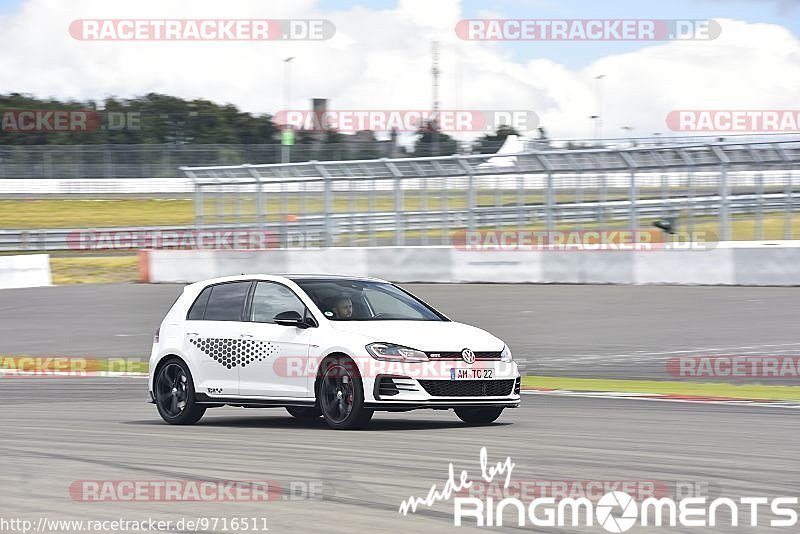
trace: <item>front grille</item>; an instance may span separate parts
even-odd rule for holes
[[[462,356],[461,351],[432,351],[426,353],[429,358],[433,360],[461,360]],[[501,357],[501,352],[485,351],[475,351],[474,353],[477,360],[499,360]]]
[[[419,380],[419,382],[429,395],[437,397],[486,396],[506,396],[510,395],[515,384],[515,380],[511,379],[509,380],[460,380],[450,381],[428,380]]]

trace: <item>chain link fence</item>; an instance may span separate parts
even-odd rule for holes
[[[291,162],[366,159],[404,156],[407,149],[384,142],[369,143],[347,142],[349,143],[296,145],[287,148],[279,144],[263,145],[209,145],[195,144],[173,145],[54,145],[32,146],[28,145],[0,146],[0,179],[104,179],[177,178],[184,176],[178,168],[188,165],[234,165],[246,162],[253,164],[279,163],[287,160]],[[458,150],[465,151],[470,148],[462,143]]]
[[[331,161],[413,157],[414,148],[425,154],[433,153],[432,145],[418,145],[413,148],[396,145],[389,141],[353,142],[299,144],[287,148],[279,144],[255,145],[213,144],[144,144],[134,145],[112,144],[58,145],[0,145],[0,178],[21,179],[109,179],[176,178],[184,176],[178,168],[184,166],[216,166],[248,164],[275,164],[284,162]],[[720,138],[677,137],[673,138],[650,137],[589,140],[530,139],[523,143],[524,151],[546,151],[556,149],[582,150],[597,148],[621,149],[633,146],[688,145],[717,142]],[[458,153],[464,155],[475,153],[495,153],[503,144],[504,140],[483,140],[480,144],[460,141],[457,145]],[[740,138],[737,142],[757,142],[758,138]]]

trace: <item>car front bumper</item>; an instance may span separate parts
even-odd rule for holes
[[[478,361],[470,365],[460,361],[437,361],[435,366],[423,366],[412,363],[403,364],[373,377],[364,377],[365,407],[378,410],[407,410],[424,408],[443,409],[462,407],[517,407],[520,403],[520,376],[516,362]]]

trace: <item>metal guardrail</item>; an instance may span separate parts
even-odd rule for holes
[[[257,244],[273,247],[285,246],[390,245],[394,243],[394,233],[398,220],[395,211],[380,212],[349,212],[300,216],[290,221],[242,222],[234,224],[205,226],[201,228],[185,226],[79,229],[0,230],[0,252],[33,251],[116,251],[143,248],[204,248],[203,244],[191,246],[198,241],[210,240],[209,248],[237,248],[232,232],[249,234],[263,232],[265,238]],[[446,231],[467,227],[467,222],[471,217],[477,229],[498,228],[522,228],[543,221],[549,212],[546,204],[479,206],[474,209],[408,211],[400,214],[402,227],[409,233],[406,245],[431,245],[430,230],[444,227]],[[628,200],[565,202],[552,206],[552,215],[558,223],[590,224],[602,221],[609,223],[628,220],[631,207]],[[640,219],[652,219],[678,214],[690,202],[696,216],[713,215],[719,212],[721,201],[720,195],[705,195],[692,198],[642,199],[637,202]],[[784,211],[795,196],[782,193],[768,193],[762,195],[744,194],[728,196],[728,208],[733,215],[746,214],[761,208],[765,213]]]
[[[139,241],[155,234],[247,230],[268,232],[282,244],[354,245],[450,244],[454,231],[514,227],[534,227],[549,231],[591,224],[637,229],[651,219],[681,215],[682,224],[692,229],[700,217],[716,220],[720,240],[730,239],[731,216],[752,218],[755,239],[762,239],[765,213],[783,214],[783,238],[791,240],[800,184],[800,140],[767,142],[684,144],[673,146],[650,146],[620,149],[544,150],[515,154],[459,156],[199,167],[185,167],[181,170],[194,182],[195,225],[100,229],[0,230],[0,251],[86,250],[93,236],[111,233],[119,240]],[[120,245],[105,243],[108,249],[120,249]]]
[[[385,239],[376,232],[393,232],[392,245],[410,244],[408,232],[427,226],[438,229],[443,243],[455,229],[475,229],[480,225],[504,225],[509,216],[521,225],[534,220],[550,232],[562,221],[584,222],[626,219],[626,228],[637,231],[642,217],[671,216],[678,205],[687,212],[688,226],[693,228],[696,216],[716,216],[720,239],[730,239],[731,214],[753,214],[756,219],[754,239],[762,238],[763,214],[771,210],[794,213],[795,170],[800,164],[800,140],[738,143],[705,143],[670,146],[651,146],[617,149],[549,150],[512,154],[278,164],[199,167],[181,168],[195,185],[196,226],[225,223],[244,215],[236,208],[226,211],[227,201],[240,195],[254,200],[248,216],[261,223],[289,218],[299,221],[311,221],[310,216],[323,218],[327,245],[337,245],[331,225],[340,220],[365,220],[369,244]],[[480,214],[486,211],[481,199],[488,195],[497,198],[488,218]],[[792,220],[785,217],[784,239],[792,236]],[[530,208],[530,196],[539,196],[543,199],[538,208]],[[660,201],[642,200],[644,191],[660,196]],[[581,196],[591,194],[598,200],[586,205]],[[355,216],[356,212],[373,214],[365,217]],[[736,199],[733,194],[753,195]],[[563,195],[574,199],[564,204]],[[414,220],[425,221],[418,228]]]

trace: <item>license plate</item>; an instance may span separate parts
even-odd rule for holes
[[[485,379],[493,379],[493,369],[461,369],[451,368],[450,375],[451,380],[462,380]]]

